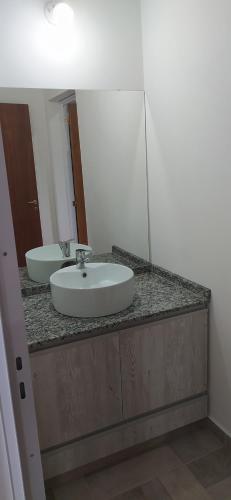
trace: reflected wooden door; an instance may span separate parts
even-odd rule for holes
[[[18,263],[19,267],[26,265],[25,254],[29,249],[42,245],[42,238],[36,181],[32,139],[28,104],[0,104],[0,123],[2,131],[4,150],[8,180],[13,221],[16,244]]]
[[[85,199],[82,169],[81,154],[79,132],[77,109],[76,102],[72,102],[68,104],[69,126],[70,144],[71,148],[72,166],[73,180],[75,200],[73,200],[73,204],[75,208],[76,212],[77,231],[78,237],[78,242],[82,244],[88,244],[87,224],[86,219]]]

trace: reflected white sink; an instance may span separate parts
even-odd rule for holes
[[[63,257],[62,252],[58,244],[53,244],[45,246],[35,248],[28,251],[25,256],[27,265],[28,274],[31,280],[41,283],[48,283],[51,275],[56,271],[60,269],[64,263],[75,259],[75,252],[77,248],[81,248],[91,252],[92,250],[90,246],[78,244],[74,242],[70,242],[70,257]]]
[[[76,317],[94,317],[105,316],[116,313],[130,306],[133,300],[134,294],[134,272],[128,267],[116,264],[104,263],[91,263],[85,265],[85,269],[78,269],[75,265],[56,272],[50,277],[51,290],[53,303],[56,310],[65,315]]]

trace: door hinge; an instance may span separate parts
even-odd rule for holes
[[[17,357],[16,360],[16,365],[17,371],[21,371],[22,369],[22,359],[21,357]]]
[[[21,399],[25,399],[26,397],[25,385],[22,381],[19,385],[20,389],[20,393]]]

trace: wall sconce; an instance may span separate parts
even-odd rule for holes
[[[71,26],[74,20],[74,13],[73,9],[69,3],[70,2],[56,0],[52,0],[48,2],[47,2],[45,6],[45,14],[46,18],[49,22],[50,23],[59,28],[67,28]]]

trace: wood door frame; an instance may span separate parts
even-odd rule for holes
[[[2,137],[0,128],[0,196],[1,206],[0,229],[0,305],[2,321],[0,331],[1,342],[4,346],[4,350],[1,354],[9,376],[4,378],[9,385],[5,386],[3,376],[0,380],[0,393],[1,407],[8,451],[9,468],[11,473],[12,487],[15,499],[45,500],[44,480],[42,470],[33,392],[28,348],[26,338],[24,315],[22,303],[13,225]],[[26,398],[22,399],[20,395],[20,383],[25,384]],[[16,370],[16,357],[22,358],[22,370]]]
[[[83,178],[82,165],[81,154],[78,119],[77,105],[75,100],[67,104],[69,132],[71,152],[72,166],[73,182],[75,199],[73,203],[76,211],[76,220],[78,239],[78,243],[84,244],[88,244],[87,224],[86,215],[85,199]]]

